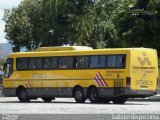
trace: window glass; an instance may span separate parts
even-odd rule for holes
[[[91,56],[90,59],[90,67],[93,68],[101,68],[105,67],[105,56]]]
[[[27,68],[27,58],[17,58],[16,60],[17,70],[26,70]]]
[[[52,63],[51,64],[52,68],[57,68],[57,58],[55,57],[56,58],[52,58]]]
[[[29,58],[29,69],[35,69],[36,63],[36,59],[34,58]]]
[[[116,56],[115,55],[111,55],[106,57],[107,61],[107,67],[110,68],[115,68],[116,66]]]
[[[9,77],[13,72],[13,59],[9,59],[11,58],[7,59],[7,62],[5,68],[5,74],[8,74],[4,76],[6,77]]]
[[[89,61],[89,57],[87,56],[83,56],[81,57],[77,57],[76,62],[76,68],[88,68]]]
[[[104,67],[105,67],[105,56],[98,56],[98,61],[97,65],[99,68]]]
[[[67,68],[73,68],[74,66],[74,57],[66,57],[68,58],[67,61]]]
[[[59,60],[59,68],[65,69],[66,68],[73,68],[74,64],[74,60],[73,57],[60,57]]]
[[[90,67],[92,68],[96,68],[98,64],[98,56],[91,56],[90,59]]]
[[[44,69],[51,69],[52,67],[52,58],[44,58]]]
[[[120,68],[124,68],[125,66],[126,60],[125,55],[117,55],[116,66],[116,67]]]
[[[67,57],[60,57],[59,60],[59,68],[67,68],[67,67],[66,60],[67,62]]]
[[[35,62],[36,68],[37,69],[43,69],[42,65],[43,67],[43,58],[36,58],[36,64]]]

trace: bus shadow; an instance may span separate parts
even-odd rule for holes
[[[78,104],[76,105],[80,104],[84,105],[82,104],[86,105],[84,104],[93,105],[119,105],[123,106],[130,105],[151,105],[145,101],[145,103],[134,103],[136,102],[133,103],[129,102],[131,103],[119,104],[115,104],[111,102],[109,103],[92,103],[88,102],[82,103],[78,103],[70,101],[54,101],[50,102],[38,101],[34,101],[26,102],[22,103],[18,101],[0,101],[0,103],[13,103],[26,104],[35,103],[36,104],[40,103],[45,104]]]

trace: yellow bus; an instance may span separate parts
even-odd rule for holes
[[[21,52],[10,54],[7,59],[4,68],[5,74],[3,80],[3,90],[4,96],[9,97],[13,97],[17,96],[20,102],[28,102],[32,99],[42,98],[46,102],[50,102],[56,98],[54,97],[64,97],[68,98],[71,97],[75,98],[75,101],[79,103],[84,103],[88,98],[91,103],[97,103],[102,102],[107,103],[111,101],[116,104],[124,104],[128,98],[138,98],[151,96],[156,94],[157,90],[158,78],[158,66],[157,53],[155,49],[143,48],[128,48],[106,49],[91,49],[90,47],[78,46],[62,46],[60,47],[45,47],[39,48],[35,51],[31,52]]]

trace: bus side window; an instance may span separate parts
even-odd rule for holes
[[[74,57],[67,57],[67,68],[74,68]]]
[[[98,56],[91,56],[90,59],[90,68],[97,68],[98,58]]]
[[[34,58],[29,58],[29,69],[34,70],[36,65],[36,59]]]
[[[56,69],[57,67],[57,57],[53,57],[52,60],[51,64],[53,65],[51,65],[53,69]]]
[[[108,55],[107,57],[106,55],[107,67],[108,68],[115,68],[116,66],[116,56],[114,55]]]
[[[125,67],[126,59],[125,55],[117,55],[116,66],[118,68],[124,68]]]
[[[87,56],[82,56],[80,57],[76,57],[76,68],[88,68],[89,62],[89,57]]]
[[[17,67],[16,65],[17,69],[18,70],[26,70],[27,68],[27,58],[18,58],[16,59],[16,63]]]
[[[102,68],[105,67],[105,56],[98,56],[98,61],[97,66],[98,68]]]
[[[66,67],[67,69],[67,57],[60,57],[59,60],[59,68],[65,69]]]
[[[51,67],[52,61],[51,63],[51,58],[44,58],[44,63],[43,68],[46,69],[51,69],[52,65]]]
[[[122,60],[122,67],[125,68],[126,66],[126,55],[123,55]]]
[[[60,57],[59,60],[59,68],[65,69],[68,68],[73,68],[74,66],[74,57]]]
[[[36,58],[36,64],[35,62],[36,68],[37,69],[43,69],[43,58]]]

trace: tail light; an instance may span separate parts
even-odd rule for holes
[[[131,86],[131,77],[126,77],[126,86],[129,87]]]

